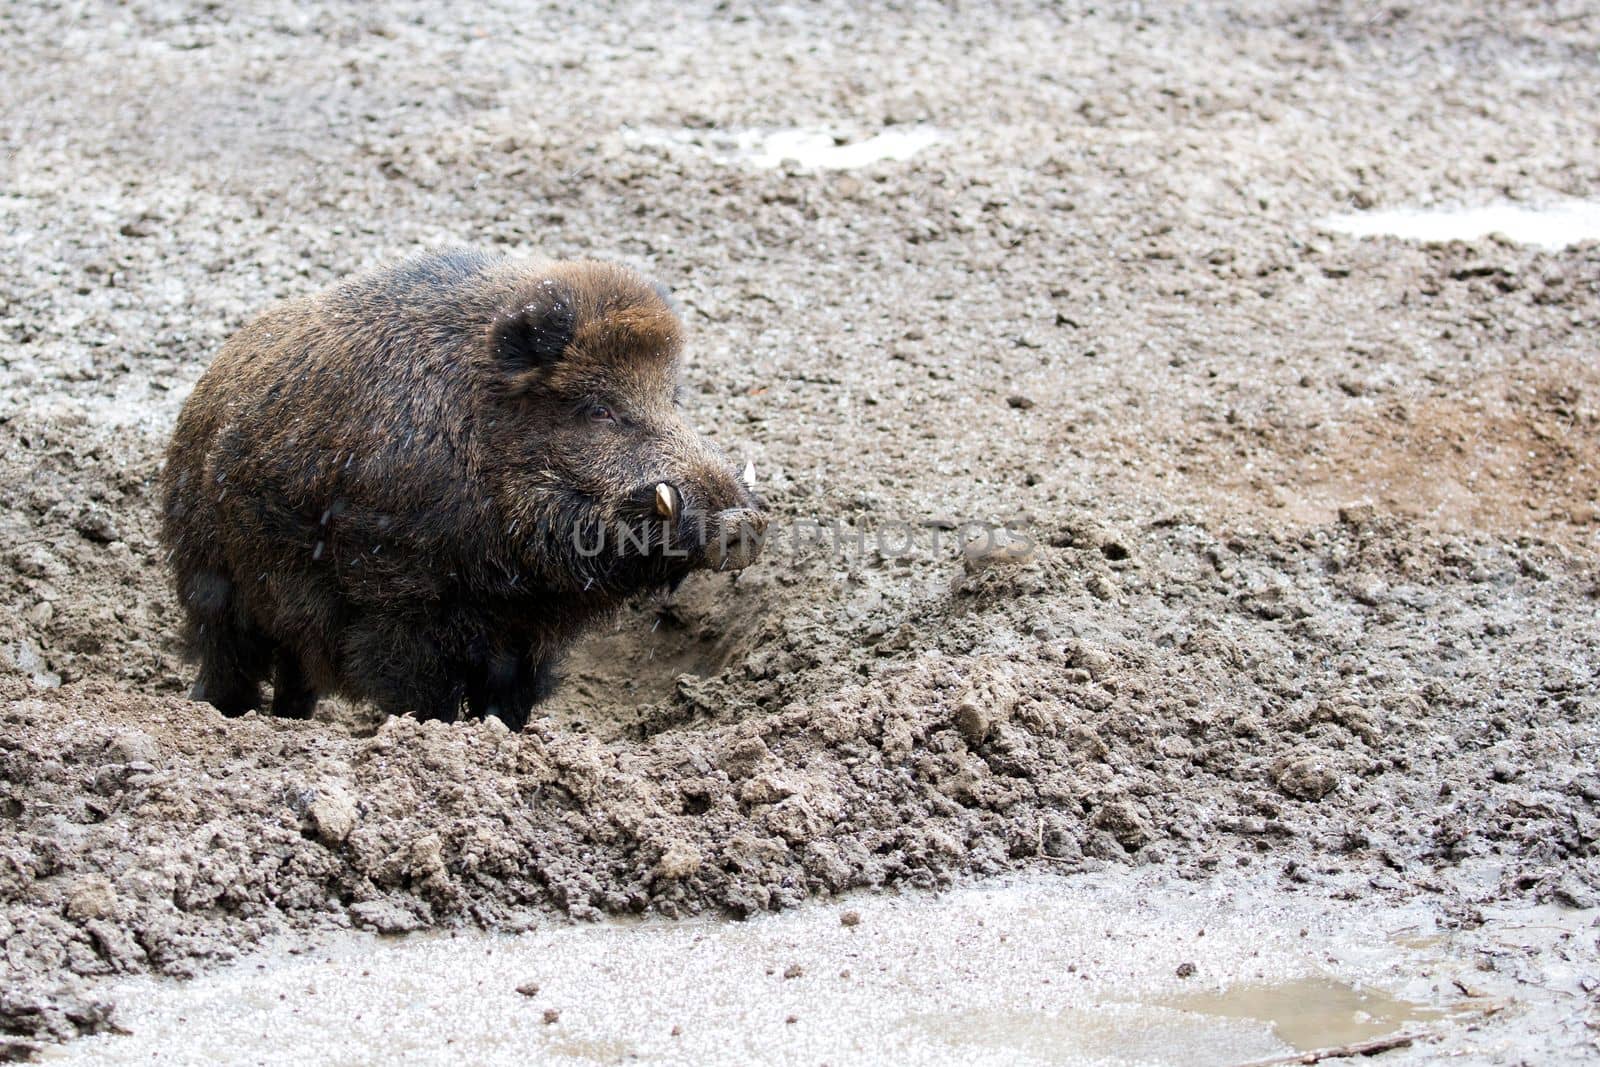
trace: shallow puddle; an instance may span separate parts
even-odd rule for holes
[[[906,1022],[944,1045],[961,1063],[986,1062],[992,1057],[1012,1062],[1051,1064],[1233,1064],[1243,1060],[1263,1058],[1282,1051],[1282,1047],[1258,1027],[1200,1019],[1177,1012],[1155,1010],[1149,1005],[1111,1003],[1050,1013],[966,1012],[916,1017]]]
[[[1228,1019],[1253,1020],[1269,1024],[1276,1037],[1298,1050],[1308,1050],[1363,1041],[1414,1028],[1418,1024],[1446,1018],[1447,1012],[1412,1002],[1375,988],[1362,988],[1323,977],[1310,977],[1273,985],[1237,984],[1216,992],[1200,992],[1166,999],[1160,1002],[1177,1010]]]
[[[821,130],[779,130],[766,135],[760,140],[751,156],[751,161],[755,166],[774,167],[791,160],[803,167],[826,169],[853,169],[884,160],[906,160],[941,139],[939,132],[927,127],[910,127],[886,131],[862,140],[852,141]]]

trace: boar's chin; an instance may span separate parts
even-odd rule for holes
[[[670,555],[659,546],[646,553],[609,552],[586,560],[577,570],[577,578],[582,592],[606,596],[627,596],[675,587],[692,571],[705,565],[694,556],[675,549]]]
[[[583,592],[617,596],[675,587],[695,569],[731,573],[749,566],[760,554],[766,534],[767,514],[758,507],[741,506],[710,513],[687,509],[668,516],[651,513],[657,502],[640,492],[604,517],[591,515],[575,536],[572,546],[580,557],[572,571]]]

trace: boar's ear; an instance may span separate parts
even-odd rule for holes
[[[652,281],[652,288],[671,312],[676,315],[680,313],[680,309],[678,303],[674,298],[672,291],[667,285],[659,281]]]
[[[490,329],[491,351],[508,372],[521,378],[537,377],[559,360],[574,337],[576,320],[571,294],[565,287],[552,282],[545,282],[537,289],[533,300],[498,317]]]

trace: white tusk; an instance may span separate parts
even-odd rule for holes
[[[655,509],[658,514],[670,520],[675,519],[677,511],[677,504],[673,489],[665,482],[656,484],[655,493]]]
[[[741,476],[747,488],[754,490],[756,484],[756,475],[753,461],[747,461],[743,469]]]

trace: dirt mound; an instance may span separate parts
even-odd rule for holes
[[[1428,888],[1434,866],[1492,853],[1510,857],[1511,891],[1580,894],[1596,884],[1597,780],[1585,759],[1590,679],[1572,668],[1594,644],[1595,575],[1548,551],[1419,538],[1397,525],[1355,513],[1294,539],[1212,535],[1200,526],[1169,523],[1114,538],[1084,521],[1057,529],[1030,564],[965,577],[891,615],[863,612],[850,596],[771,599],[747,615],[752,631],[715,674],[677,673],[672,694],[609,719],[570,695],[561,709],[593,732],[547,717],[519,736],[495,722],[449,725],[391,718],[363,737],[336,723],[222,718],[207,706],[89,681],[10,700],[0,716],[7,963],[13,979],[33,982],[146,968],[184,975],[266,935],[306,924],[356,924],[392,933],[461,920],[515,929],[552,906],[580,918],[610,913],[767,910],[862,886],[941,884],[954,874],[1035,864],[1080,871],[1106,861],[1174,863],[1197,877],[1219,865],[1264,864],[1275,876],[1355,894]],[[667,672],[699,658],[729,593],[710,579],[689,591],[660,643]],[[1587,611],[1587,624],[1561,623],[1550,603]],[[735,601],[774,593],[745,578]]]

